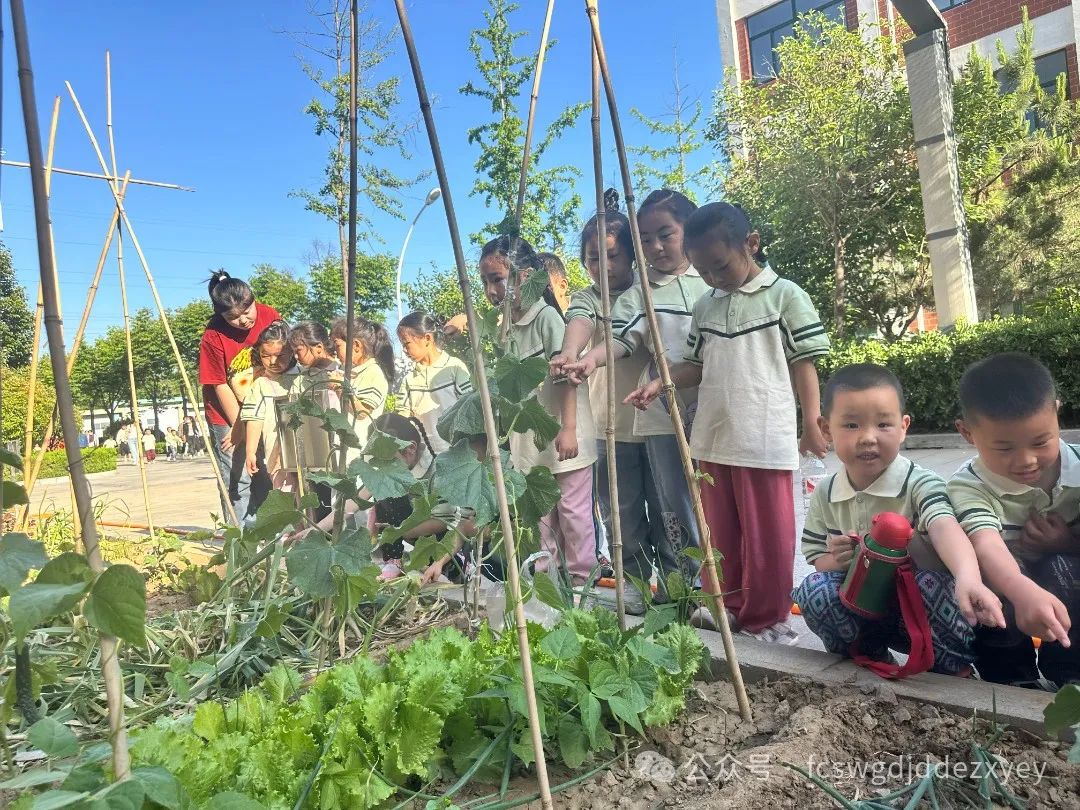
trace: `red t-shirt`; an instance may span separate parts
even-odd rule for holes
[[[228,383],[228,367],[241,350],[254,344],[261,333],[272,322],[279,319],[280,315],[271,307],[256,302],[256,321],[250,329],[244,330],[230,326],[221,315],[215,315],[208,323],[201,340],[199,366],[199,381],[202,385],[206,416],[209,423],[215,425],[230,425],[218,399],[214,386]]]

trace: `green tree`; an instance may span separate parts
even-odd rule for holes
[[[307,289],[303,281],[299,279],[288,269],[279,269],[268,263],[255,264],[248,281],[258,301],[275,309],[287,321],[295,321],[304,310],[307,302]]]
[[[699,99],[688,98],[687,88],[680,80],[677,52],[674,56],[673,77],[673,95],[664,113],[658,118],[651,118],[636,107],[630,109],[631,114],[645,126],[649,133],[648,143],[629,147],[630,152],[642,158],[633,164],[633,173],[639,192],[643,196],[650,187],[680,190],[695,202],[699,201],[698,192],[711,186],[716,175],[716,168],[712,161],[702,161],[700,156],[705,146],[700,123],[705,110]],[[653,146],[656,139],[667,142],[667,146]]]
[[[180,386],[179,374],[174,357],[160,320],[146,308],[136,311],[131,323],[133,361],[138,399],[149,399],[153,410],[152,417],[155,431],[159,430],[159,405],[177,392]]]
[[[327,325],[345,314],[345,300],[339,258],[333,254],[313,257],[308,270],[306,299],[301,314],[304,319],[313,320]],[[380,322],[384,320],[387,309],[393,305],[396,267],[396,258],[381,254],[372,256],[357,255],[355,286],[357,313],[368,319]]]
[[[29,385],[29,365],[18,368],[11,368],[0,363],[0,383],[3,401],[1,431],[0,438],[3,442],[14,441],[21,445],[24,437]],[[39,373],[35,388],[34,419],[34,441],[38,443],[42,441],[46,424],[52,413],[55,403],[55,390],[51,382],[51,375]]]
[[[299,57],[303,71],[320,90],[305,110],[314,119],[316,135],[330,141],[323,185],[317,191],[296,191],[291,194],[304,200],[306,209],[322,215],[336,224],[338,231],[338,258],[343,278],[348,252],[348,165],[350,70],[350,5],[348,0],[310,0],[308,5],[315,29],[294,36],[306,54]],[[399,192],[415,184],[426,175],[410,178],[395,173],[388,165],[392,155],[407,160],[411,158],[406,143],[411,125],[400,115],[399,76],[391,74],[382,79],[376,78],[384,62],[389,58],[397,30],[386,31],[379,21],[367,14],[368,5],[362,1],[362,16],[356,39],[358,74],[358,173],[360,198],[378,210],[404,220]],[[358,210],[358,240],[378,239],[371,229],[371,218]]]
[[[0,241],[0,362],[12,368],[28,364],[32,353],[33,331],[33,314],[28,304],[26,291],[16,280],[11,253],[4,244]]]
[[[521,161],[524,148],[525,123],[520,114],[517,101],[525,84],[531,81],[534,55],[514,55],[515,45],[527,32],[511,30],[509,16],[520,7],[506,0],[490,0],[490,8],[483,13],[488,25],[472,32],[468,43],[483,83],[468,82],[458,91],[463,95],[477,97],[487,102],[492,119],[468,130],[468,143],[479,146],[480,154],[474,166],[477,174],[471,194],[482,197],[487,207],[496,209],[498,219],[486,224],[470,238],[478,243],[511,230],[518,191]],[[575,229],[581,198],[573,189],[581,171],[569,164],[539,168],[547,150],[577,120],[588,105],[581,103],[566,107],[547,127],[542,137],[533,141],[520,234],[535,246],[557,248],[565,243],[566,235]]]
[[[880,331],[887,338],[898,338],[932,297],[907,86],[897,45],[890,37],[851,30],[813,14],[796,26],[795,35],[780,42],[781,74],[769,84],[724,85],[718,92],[710,136],[731,155],[730,169],[724,181],[725,196],[744,205],[765,235],[771,261],[780,272],[806,287],[839,337],[854,326]]]
[[[86,341],[79,351],[72,371],[71,380],[76,400],[92,410],[105,410],[111,424],[116,421],[117,411],[123,403],[130,403],[126,361],[126,350],[122,330],[114,327],[91,343]]]

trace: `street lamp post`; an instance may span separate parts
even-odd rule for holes
[[[403,264],[406,250],[414,228],[418,220],[426,208],[439,199],[441,195],[441,188],[435,187],[429,191],[421,208],[414,218],[406,234],[398,260],[396,280],[396,297],[398,321],[403,318],[403,313],[401,287]]]

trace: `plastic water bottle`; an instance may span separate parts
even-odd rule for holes
[[[823,460],[812,454],[804,454],[800,466],[802,496],[804,515],[808,514],[813,493],[817,486],[827,475],[827,470]]]

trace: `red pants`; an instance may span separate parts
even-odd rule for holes
[[[790,615],[796,528],[792,490],[793,476],[791,471],[738,467],[699,461],[699,469],[710,476],[714,483],[701,479],[701,497],[713,547],[723,555],[720,565],[725,606],[732,611],[740,628],[756,633],[787,619]]]

